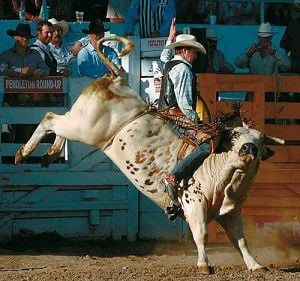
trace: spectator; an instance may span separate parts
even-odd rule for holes
[[[37,39],[34,43],[31,48],[38,51],[39,52],[42,59],[43,59],[50,70],[48,75],[57,75],[57,62],[50,50],[49,44],[51,41],[53,33],[53,26],[51,22],[45,21],[40,21],[42,22],[38,22],[37,29]]]
[[[0,19],[14,19],[19,18],[14,12],[12,8],[12,4],[11,1],[4,0],[0,0]]]
[[[0,70],[2,75],[6,75],[13,76],[31,78],[37,78],[44,75],[48,75],[49,69],[45,63],[41,58],[38,52],[34,50],[29,47],[30,39],[35,37],[31,33],[31,29],[29,24],[21,23],[17,25],[15,31],[11,29],[7,30],[7,34],[15,39],[15,45],[11,48],[1,54],[0,57],[1,66]]]
[[[0,19],[3,19],[5,17],[5,13],[4,0],[0,0]]]
[[[71,21],[75,21],[75,12],[79,1],[73,0],[47,0],[47,4],[50,8],[49,13],[49,18],[55,18],[58,20],[64,20],[69,22]],[[38,4],[39,8],[40,8],[42,4],[42,0],[35,0]]]
[[[256,25],[259,21],[259,7],[256,3],[238,2],[228,2],[227,5],[227,23],[230,24]]]
[[[76,57],[77,57],[80,50],[86,46],[91,42],[91,38],[87,35],[88,36],[83,37],[77,41],[75,43],[71,48],[71,53]]]
[[[233,73],[234,71],[234,66],[233,66],[225,60],[225,57],[222,51],[220,51],[217,47],[218,42],[218,38],[215,30],[210,28],[208,28],[207,30],[206,28],[207,47],[208,63],[208,67],[207,71],[209,72],[226,73]]]
[[[120,1],[116,0],[109,0],[108,2],[106,18],[108,18],[109,19],[111,23],[123,23],[124,21],[125,14],[128,9],[130,5],[130,0],[124,0]]]
[[[42,58],[45,62],[49,69],[49,76],[57,76],[64,75],[66,76],[70,73],[65,72],[61,73],[57,72],[57,62],[54,56],[50,50],[49,42],[51,42],[53,34],[53,26],[51,22],[45,21],[38,22],[37,29],[37,39],[34,43],[31,48],[37,50]],[[39,95],[40,99],[41,99],[40,103],[49,106],[49,105],[54,106],[59,105],[59,106],[63,105],[64,101],[64,94],[53,94],[45,93]]]
[[[196,4],[196,1],[192,0],[187,0],[183,1],[181,0],[174,0],[175,4],[176,14],[176,19],[177,23],[182,24],[192,23],[193,21],[194,10],[193,9]]]
[[[168,36],[168,34],[172,19],[174,18],[176,14],[174,0],[132,0],[131,6],[127,12],[125,18],[125,35],[129,36],[133,35],[134,28],[134,24],[139,21],[140,29],[140,34],[141,38],[147,38],[164,36]]]
[[[71,64],[75,61],[75,57],[74,56],[71,52],[63,43],[63,38],[69,31],[69,27],[67,22],[65,21],[58,21],[54,18],[52,18],[48,20],[48,21],[53,24],[53,34],[50,44],[49,42],[50,51],[53,55],[55,58],[57,62],[57,72],[63,74],[61,75],[67,76],[71,75],[71,71],[69,68]]]
[[[148,92],[149,100],[154,106],[157,106],[160,94],[161,88],[162,77],[162,73],[160,61],[154,60],[153,62],[152,60],[153,79],[153,83],[154,84],[150,83]]]
[[[96,0],[85,0],[83,1],[77,1],[77,10],[82,11],[84,11],[84,20],[89,22],[94,20],[96,19],[100,19],[105,22],[107,12],[108,0],[100,0],[102,1]],[[118,2],[122,2],[125,0],[118,1]]]
[[[86,34],[90,37],[90,43],[79,51],[77,59],[78,65],[78,71],[80,76],[85,76],[95,78],[101,77],[109,71],[107,67],[103,64],[97,53],[96,48],[97,43],[100,39],[104,37],[104,33],[105,31],[104,26],[101,20],[99,19],[90,22],[88,30],[83,28],[82,32]],[[107,46],[103,46],[103,51],[106,56],[116,65],[120,65],[120,61],[116,52],[111,48]]]
[[[249,68],[249,73],[254,74],[263,74],[267,75],[279,73],[279,71],[288,71],[290,68],[290,60],[286,54],[285,50],[281,50],[277,49],[272,46],[272,41],[273,33],[271,25],[268,23],[264,23],[259,26],[258,33],[258,43],[253,44],[246,52],[235,59],[235,65],[240,68]]]
[[[269,22],[272,25],[287,25],[291,17],[290,12],[288,5],[289,4],[283,3],[268,3],[270,4],[266,4],[265,13],[265,22]]]
[[[39,16],[40,4],[40,0],[11,0],[11,4],[13,12],[15,13],[17,17],[19,17],[19,13],[21,2],[22,1],[24,2],[26,14],[25,12],[25,18],[28,20],[36,20],[34,21],[40,20]]]
[[[284,49],[288,52],[290,52],[291,64],[291,72],[300,74],[300,38],[299,34],[300,26],[300,15],[298,18],[290,22],[288,25],[280,42],[280,47]]]

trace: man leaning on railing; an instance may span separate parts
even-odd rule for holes
[[[30,39],[34,37],[31,33],[31,29],[29,24],[19,23],[14,31],[11,29],[7,30],[7,34],[15,40],[14,46],[0,54],[0,74],[2,75],[35,79],[49,74],[49,69],[36,50],[34,50],[29,47]],[[26,94],[11,95],[7,103],[12,106],[17,106],[34,104],[33,97]]]

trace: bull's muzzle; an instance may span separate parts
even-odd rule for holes
[[[258,149],[255,144],[251,143],[245,143],[240,149],[238,153],[238,154],[240,157],[247,156],[247,155],[251,157],[253,161],[257,156],[258,154]]]

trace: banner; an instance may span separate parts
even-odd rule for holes
[[[64,93],[63,84],[63,77],[59,76],[53,76],[49,77],[45,77],[34,80],[24,79],[26,78],[12,77],[4,77],[4,93]]]

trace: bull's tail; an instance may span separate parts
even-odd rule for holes
[[[103,62],[110,70],[115,76],[122,76],[122,70],[117,67],[113,62],[109,60],[105,54],[104,55],[103,50],[102,46],[104,42],[109,41],[117,41],[122,42],[125,46],[123,50],[119,53],[120,58],[121,57],[127,54],[134,48],[134,44],[129,40],[123,37],[117,36],[112,36],[108,37],[105,37],[98,41],[97,43],[97,47],[96,49],[99,56]]]

